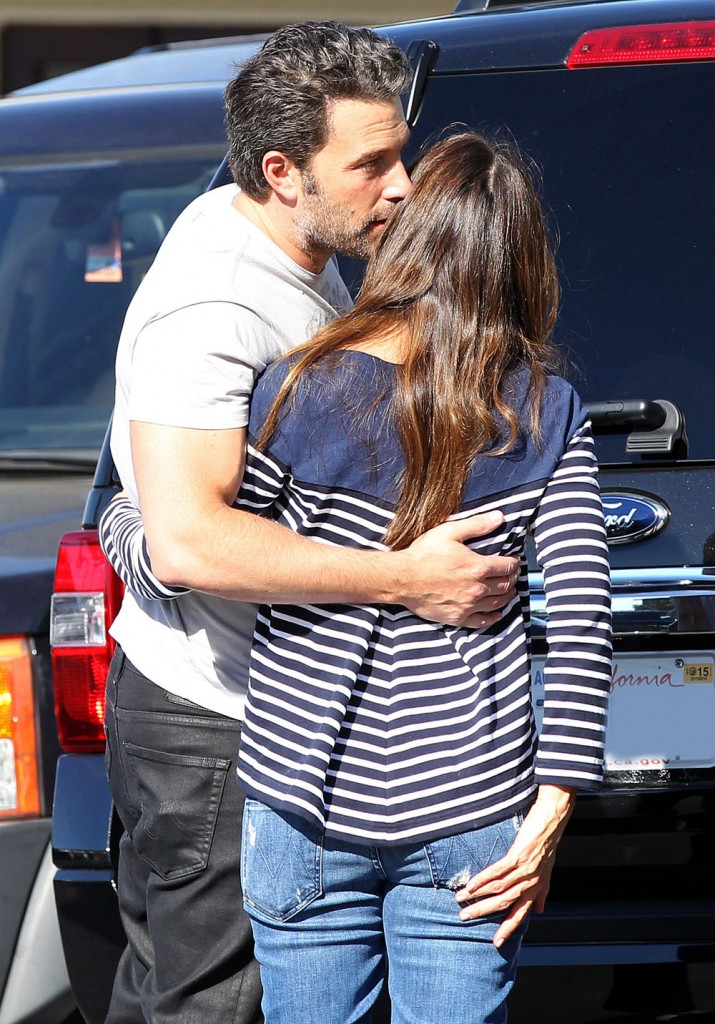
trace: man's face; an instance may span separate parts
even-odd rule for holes
[[[297,221],[301,248],[312,254],[339,252],[352,258],[367,258],[371,253],[384,227],[385,221],[395,204],[408,195],[411,185],[401,159],[401,153],[410,135],[398,99],[384,101],[337,100],[332,103],[329,114],[330,128],[327,143],[314,156],[301,176],[302,192]]]

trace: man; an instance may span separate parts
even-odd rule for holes
[[[241,793],[233,778],[255,608],[245,602],[400,602],[424,617],[458,624],[487,625],[513,594],[514,560],[474,556],[462,541],[496,528],[499,514],[437,527],[404,552],[365,552],[320,545],[232,507],[242,477],[248,401],[255,377],[270,361],[305,339],[351,303],[332,258],[335,251],[363,257],[370,254],[391,209],[410,189],[400,154],[408,136],[398,97],[409,83],[409,68],[399,48],[369,31],[324,23],[289,26],[275,34],[229,85],[226,96],[232,171],[240,190],[230,185],[198,198],[174,225],[128,311],[117,356],[117,396],[111,448],[125,489],[143,514],[151,565],[142,547],[133,592],[128,592],[112,632],[120,645],[107,688],[107,761],[112,794],[126,831],[121,842],[117,892],[129,944],[119,966],[108,1020],[113,1024],[174,1021],[246,1024],[260,1019],[258,982],[239,886]],[[141,538],[120,505],[103,525],[106,554],[123,574]],[[152,601],[150,597],[177,594],[175,601]]]

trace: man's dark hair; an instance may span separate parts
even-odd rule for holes
[[[329,110],[332,101],[343,99],[382,101],[398,97],[409,86],[411,71],[407,59],[397,45],[369,29],[348,27],[340,22],[302,22],[283,27],[268,39],[260,51],[246,62],[226,89],[226,116],[229,139],[229,162],[235,181],[247,195],[256,200],[266,199],[270,190],[262,171],[262,162],[266,151],[277,150],[290,158],[301,171],[305,168],[314,154],[326,143],[330,128]]]

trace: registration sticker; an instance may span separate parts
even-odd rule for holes
[[[712,662],[683,662],[684,683],[707,683],[712,684],[714,679]]]
[[[699,651],[661,654],[619,653],[614,655],[606,744],[606,770],[613,772],[635,772],[715,767],[715,654]],[[532,666],[534,707],[538,727],[542,719],[545,695],[543,674],[544,658],[536,658]]]

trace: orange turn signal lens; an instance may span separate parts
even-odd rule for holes
[[[37,742],[31,661],[31,656],[26,638],[21,636],[0,638],[0,819],[36,815],[40,813],[40,802],[37,755]]]

